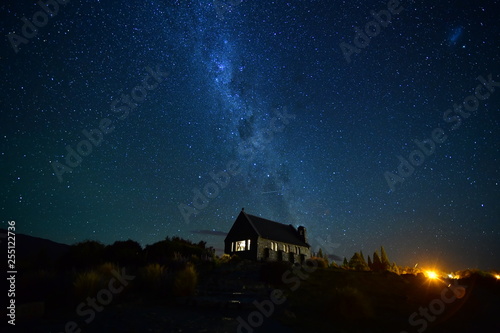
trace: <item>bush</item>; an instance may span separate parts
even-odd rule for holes
[[[340,266],[334,261],[333,260],[330,264],[330,267],[336,268],[340,268]]]
[[[117,263],[122,266],[134,266],[136,267],[143,263],[143,251],[141,245],[137,242],[130,239],[126,241],[117,241],[110,245],[106,246],[105,250],[105,254],[106,260],[112,261]]]
[[[86,271],[78,274],[75,279],[74,286],[75,296],[79,299],[84,299],[88,297],[94,297],[100,289],[106,286],[103,282],[102,276],[95,269],[90,271]]]
[[[141,281],[146,289],[152,291],[164,291],[165,285],[165,272],[166,268],[158,263],[153,263],[155,264],[150,264],[143,268],[140,272]]]
[[[217,267],[218,266],[223,265],[229,263],[231,256],[227,254],[224,254],[220,257],[215,257],[215,262]]]
[[[112,263],[106,262],[108,263],[104,263],[99,266],[98,267],[96,271],[104,278],[109,278],[113,277],[113,276],[112,272],[115,271],[115,272],[119,272],[120,268],[116,265]]]
[[[60,265],[64,268],[90,269],[103,263],[104,259],[104,252],[105,246],[99,242],[93,241],[84,241],[71,246],[68,252],[62,257],[60,261]]]
[[[327,268],[328,266],[328,261],[325,259],[321,257],[311,257],[310,260],[315,261],[317,265],[318,268]]]
[[[229,262],[231,264],[237,264],[241,262],[242,261],[241,257],[237,256],[239,255],[234,254],[230,257]]]
[[[78,299],[89,297],[95,297],[98,291],[105,288],[108,288],[109,282],[113,276],[113,271],[118,272],[121,270],[117,265],[108,262],[100,265],[94,269],[85,271],[77,274],[73,284],[74,285],[75,295]]]
[[[460,271],[459,270],[458,274],[460,277],[461,278],[470,278],[475,276],[484,277],[491,277],[493,276],[489,273],[478,269],[468,269]]]
[[[205,260],[210,260],[214,255],[214,250],[210,247],[206,248],[206,243],[202,241],[196,243],[177,237],[173,237],[171,240],[168,236],[165,240],[155,243],[151,245],[147,245],[143,252],[144,252],[147,262],[157,262],[161,264],[167,264],[171,267],[170,263],[173,261],[186,262],[194,255],[198,258]]]
[[[220,257],[215,257],[215,262],[216,266],[219,266],[228,264],[232,265],[236,265],[240,264],[243,260],[242,258],[235,254],[231,255],[231,256],[228,254],[224,254]]]
[[[188,262],[183,270],[178,271],[175,275],[173,285],[173,292],[174,296],[189,296],[194,295],[195,290],[198,283],[198,274],[193,264]]]

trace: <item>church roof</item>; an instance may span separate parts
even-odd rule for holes
[[[309,247],[309,244],[305,243],[300,237],[298,232],[296,228],[291,225],[287,225],[249,214],[246,213],[242,210],[241,212],[259,235],[264,238],[280,242],[292,244],[301,246],[305,247]]]

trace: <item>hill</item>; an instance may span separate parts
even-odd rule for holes
[[[65,254],[69,251],[70,246],[65,244],[58,243],[47,239],[16,233],[15,238],[16,267],[31,268],[33,267],[27,267],[35,263],[39,266],[36,268],[42,268],[44,264],[51,267],[55,263]],[[7,237],[8,231],[5,229],[0,229],[0,246],[2,253],[7,253],[7,248],[8,244]]]

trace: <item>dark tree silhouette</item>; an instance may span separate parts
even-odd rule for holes
[[[380,257],[377,251],[375,251],[373,255],[373,259],[372,270],[374,271],[378,271],[383,270],[383,269]]]
[[[362,250],[360,250],[360,255],[363,261],[366,262],[366,261],[363,254]]]
[[[66,255],[61,258],[60,265],[64,268],[69,268],[86,269],[98,266],[104,262],[105,247],[102,243],[95,241],[89,240],[72,245]]]
[[[105,255],[106,261],[115,263],[121,266],[140,266],[143,262],[143,256],[142,249],[141,245],[137,242],[130,239],[126,241],[117,241],[110,245],[106,246]]]
[[[364,270],[369,270],[369,268],[366,262],[360,253],[356,252],[352,257],[348,263],[350,268],[357,270],[366,271]]]
[[[327,256],[324,254],[321,248],[319,248],[319,250],[316,256],[320,258],[322,258],[328,260]]]
[[[144,250],[146,261],[151,263],[155,262],[166,266],[170,262],[186,262],[194,258],[205,260],[212,260],[215,254],[214,249],[211,247],[206,248],[206,242],[200,242],[196,244],[188,240],[183,239],[179,237],[173,237],[171,240],[168,236],[165,240],[147,246]]]
[[[382,270],[388,270],[391,268],[391,264],[389,260],[385,250],[383,246],[381,246],[381,254],[380,261],[381,259]]]

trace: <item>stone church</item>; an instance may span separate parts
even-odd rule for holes
[[[291,225],[283,224],[252,215],[247,214],[243,208],[230,230],[225,239],[225,253],[231,255],[235,254],[242,258],[247,259],[261,261],[285,261],[302,263],[311,256],[310,246],[307,242],[306,231],[305,227],[299,226],[297,229]]]

